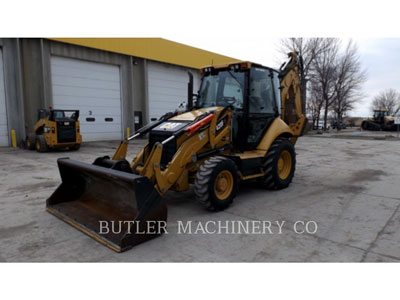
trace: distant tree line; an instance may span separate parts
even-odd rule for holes
[[[312,121],[313,125],[318,124],[322,117],[324,124],[324,129],[328,128],[327,123],[329,111],[335,115],[336,120],[341,121],[347,112],[351,111],[354,107],[354,104],[360,100],[362,96],[362,86],[366,79],[366,72],[362,67],[357,46],[351,39],[343,48],[341,39],[335,38],[286,38],[281,40],[281,52],[286,53],[296,50],[303,58],[303,68],[300,74],[300,87],[302,95],[302,106],[308,117]]]

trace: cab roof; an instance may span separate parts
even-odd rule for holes
[[[233,62],[224,64],[210,65],[204,67],[200,69],[200,74],[210,73],[215,70],[232,69],[237,71],[239,70],[241,71],[250,69],[251,67],[255,67],[267,69],[278,72],[278,71],[272,68],[264,66],[260,64],[255,63],[248,61],[241,61],[237,62]]]

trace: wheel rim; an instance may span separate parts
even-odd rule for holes
[[[36,145],[36,149],[39,150],[40,148],[40,143],[39,139],[37,139],[35,145]]]
[[[214,187],[214,191],[216,196],[219,200],[225,200],[231,193],[233,189],[233,177],[231,173],[227,170],[222,170],[218,175],[215,181]]]
[[[292,165],[292,158],[289,152],[290,151],[285,150],[281,152],[278,162],[278,167],[277,165],[278,170],[278,174],[281,179],[283,180],[287,179],[291,171]]]

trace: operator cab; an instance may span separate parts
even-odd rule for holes
[[[377,118],[382,116],[386,116],[388,115],[388,111],[384,110],[375,110],[374,113],[374,117],[378,117]]]
[[[276,70],[247,62],[242,62],[229,65],[207,67],[200,70],[203,76],[196,104],[196,108],[202,108],[218,106],[226,107],[230,105],[233,109],[232,132],[232,139],[235,146],[241,150],[254,149],[258,144],[271,123],[275,118],[279,116],[281,102],[280,97],[278,73]]]
[[[373,118],[377,121],[379,122],[383,122],[384,119],[387,115],[388,117],[388,111],[384,110],[374,110],[374,114]]]
[[[79,110],[68,110],[48,109],[38,109],[38,120],[47,118],[51,121],[77,121],[79,117]]]

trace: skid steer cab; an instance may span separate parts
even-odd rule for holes
[[[68,148],[71,150],[78,150],[82,142],[82,137],[80,133],[80,124],[78,120],[79,116],[79,110],[68,110],[52,109],[51,107],[48,109],[38,109],[38,120],[35,125],[32,133],[29,134],[26,138],[26,145],[27,149],[32,150],[36,149],[39,152],[45,152],[52,149],[64,148]]]
[[[220,211],[229,207],[236,195],[240,181],[254,180],[267,189],[279,190],[288,187],[294,175],[296,159],[294,146],[298,137],[302,135],[306,120],[301,110],[299,79],[301,60],[296,53],[290,53],[288,62],[283,65],[279,71],[254,63],[244,62],[201,68],[202,81],[200,89],[193,102],[192,76],[190,76],[187,111],[167,113],[158,120],[144,127],[122,142],[112,157],[106,156],[97,158],[92,165],[64,158],[58,160],[62,183],[47,201],[47,210],[115,251],[123,251],[163,233],[165,228],[161,225],[167,221],[167,206],[162,196],[169,190],[181,192],[193,187],[197,201],[209,211]],[[129,141],[148,134],[148,142],[131,161],[127,161],[126,155]],[[102,232],[100,226],[115,229]]]

